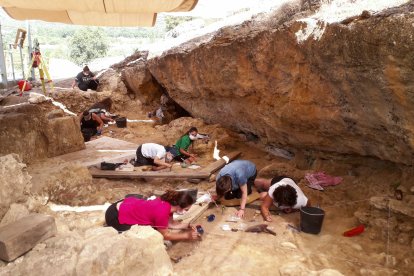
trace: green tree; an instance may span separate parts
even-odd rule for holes
[[[182,17],[172,16],[166,16],[165,18],[166,28],[166,32],[167,32],[173,29],[180,24],[184,22],[190,21],[193,20],[193,17],[189,16]]]
[[[105,56],[108,50],[108,40],[106,35],[104,31],[100,28],[95,28],[85,27],[87,28],[77,29],[70,41],[69,46],[70,58],[72,61],[79,65],[86,63],[96,58]]]

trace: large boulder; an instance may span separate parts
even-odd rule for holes
[[[26,164],[22,163],[20,157],[14,154],[8,154],[10,155],[0,156],[0,219],[5,215],[9,208],[13,203],[25,202],[27,198],[29,191],[31,187],[31,177],[28,173],[26,168]]]
[[[7,266],[2,268],[3,275],[26,275],[33,274],[33,270],[39,275],[144,275],[168,275],[172,274],[172,265],[164,246],[161,234],[149,227],[144,227],[134,226],[132,229],[122,234],[118,234],[113,228],[94,228],[89,230],[84,233],[74,232],[59,235],[44,242],[39,244],[31,251]]]
[[[19,155],[25,163],[29,163],[37,159],[56,156],[83,149],[85,147],[81,133],[78,119],[74,116],[68,116],[63,113],[55,112],[56,108],[49,101],[38,104],[31,104],[27,103],[14,107],[0,108],[0,155],[4,154],[15,153]]]
[[[320,151],[324,152],[368,156],[405,164],[413,164],[414,146],[414,100],[411,86],[414,64],[414,45],[411,41],[414,5],[410,4],[370,16],[368,12],[350,21],[330,24],[300,15],[300,1],[293,1],[266,18],[259,17],[237,26],[225,27],[214,33],[192,40],[148,61],[149,69],[158,82],[164,87],[172,98],[192,115],[203,119],[209,123],[219,123],[226,127],[253,134],[268,144],[283,148]]]
[[[141,58],[128,65],[122,72],[122,78],[125,84],[129,90],[133,98],[138,98],[141,102],[145,104],[149,104],[155,101],[159,101],[162,94],[162,87],[158,83],[152,76],[149,71],[147,67],[146,60]]]

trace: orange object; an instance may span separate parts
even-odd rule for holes
[[[365,226],[362,224],[358,226],[343,233],[343,236],[348,237],[352,237],[360,234],[365,231]]]
[[[32,89],[32,87],[30,83],[30,82],[24,80],[20,80],[19,82],[18,80],[18,86],[20,91],[22,91],[24,85],[26,82],[25,88],[24,86],[24,91],[28,91]]]

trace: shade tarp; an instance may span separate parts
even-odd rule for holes
[[[41,20],[51,22],[57,22],[69,24],[101,26],[154,26],[157,13],[162,12],[183,12],[192,10],[195,6],[198,0],[87,0],[67,0],[63,1],[53,0],[0,0],[0,4],[9,16],[17,20]]]

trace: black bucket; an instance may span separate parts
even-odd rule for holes
[[[126,117],[119,117],[121,118],[117,118],[116,121],[115,119],[117,127],[120,128],[126,128],[127,124],[127,120]]]
[[[300,223],[301,231],[312,234],[319,234],[321,230],[325,214],[325,213],[322,209],[315,207],[302,207],[300,210]]]

